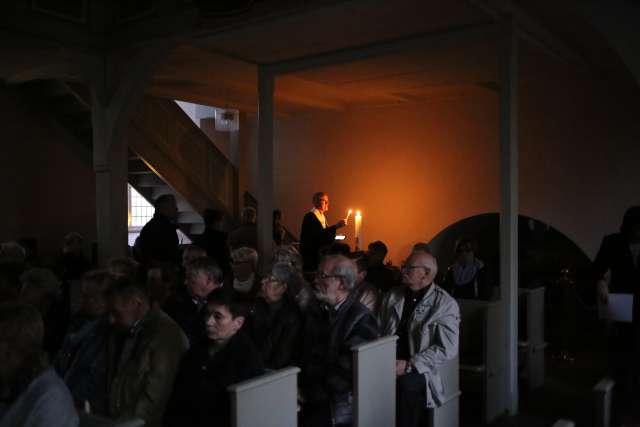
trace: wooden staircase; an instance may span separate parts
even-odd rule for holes
[[[204,226],[201,214],[205,208],[215,208],[224,212],[229,220],[238,216],[238,171],[212,142],[173,101],[145,96],[132,113],[128,133],[129,154],[128,163],[128,183],[151,203],[161,195],[172,194],[177,198],[179,212],[178,223],[181,230],[189,236],[203,232]],[[69,142],[72,149],[88,162],[92,162],[93,139],[90,96],[85,86],[54,80],[36,80],[16,86],[16,94],[27,101],[29,107],[46,114],[70,135]]]

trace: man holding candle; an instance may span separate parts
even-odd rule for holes
[[[300,246],[304,271],[315,271],[318,265],[319,251],[323,248],[333,243],[335,238],[337,229],[344,227],[348,223],[344,219],[331,226],[328,225],[325,215],[329,207],[329,199],[327,194],[323,192],[318,192],[313,195],[313,209],[305,215],[303,219],[300,237]]]

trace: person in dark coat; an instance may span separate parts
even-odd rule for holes
[[[367,255],[369,259],[369,265],[367,269],[367,274],[365,280],[375,286],[381,294],[388,292],[392,287],[396,286],[399,282],[398,278],[395,272],[384,263],[384,261],[388,251],[387,246],[381,241],[375,241],[368,245]]]
[[[176,199],[173,195],[167,194],[159,197],[154,203],[155,211],[153,218],[142,228],[136,245],[140,259],[143,265],[148,268],[167,262],[176,264],[180,264],[179,241],[176,231],[177,227],[175,223],[178,212]]]
[[[227,233],[220,230],[224,216],[221,211],[212,209],[206,209],[203,214],[205,229],[202,234],[194,236],[193,243],[206,251],[207,256],[217,261],[225,274],[230,271],[230,264],[231,260]]]
[[[350,425],[352,421],[353,362],[352,346],[364,343],[378,338],[379,330],[377,321],[373,314],[357,300],[354,290],[357,274],[357,268],[354,262],[343,256],[337,255],[324,257],[318,269],[315,285],[317,301],[308,310],[305,321],[302,367],[300,382],[305,405],[303,409],[306,426]]]
[[[222,270],[215,260],[207,257],[196,259],[187,264],[185,284],[169,299],[165,305],[164,310],[182,329],[188,338],[191,344],[204,338],[205,333],[204,322],[206,299],[211,292],[222,286],[223,277]]]
[[[628,385],[632,380],[633,376],[638,376],[637,362],[640,351],[640,215],[640,206],[632,206],[625,212],[620,232],[605,236],[594,261],[593,266],[599,304],[608,304],[610,293],[633,295],[633,320],[632,324],[620,322],[610,322],[608,330],[608,336],[609,364],[617,383],[620,382],[622,386],[616,388],[622,390],[628,390]]]
[[[256,222],[257,218],[257,213],[255,208],[248,206],[242,210],[241,217],[243,222],[229,234],[228,239],[229,247],[233,250],[243,247],[248,247],[256,250],[258,249],[257,236],[257,226]]]
[[[212,292],[208,299],[206,309],[206,339],[195,344],[184,357],[177,376],[173,394],[169,404],[165,418],[165,427],[181,427],[186,426],[197,427],[230,426],[230,400],[227,386],[264,374],[264,370],[258,352],[248,336],[242,330],[249,308],[243,296],[236,293],[225,292],[221,289]]]
[[[279,369],[297,364],[302,325],[302,320],[300,311],[289,288],[296,287],[299,276],[293,265],[282,262],[274,264],[270,274],[262,280],[262,289],[260,295],[256,300],[247,326],[251,336],[258,349],[266,368],[271,369]]]
[[[328,225],[325,215],[329,207],[329,199],[327,194],[323,192],[318,192],[313,195],[313,209],[304,216],[301,229],[300,238],[300,246],[304,271],[315,271],[318,265],[319,253],[323,248],[333,243],[338,229],[346,225],[346,220],[341,220],[331,226]]]
[[[106,271],[97,270],[86,273],[83,278],[81,286],[81,303],[79,311],[73,315],[61,348],[53,364],[57,372],[63,379],[71,392],[77,407],[83,408],[86,402],[90,403],[91,412],[106,415],[106,362],[105,358],[106,341],[109,331],[109,323],[107,295],[115,279],[111,274]]]

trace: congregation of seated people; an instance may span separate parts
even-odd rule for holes
[[[316,270],[305,271],[305,262],[296,245],[276,245],[268,270],[260,272],[260,255],[253,246],[230,247],[226,233],[209,231],[193,238],[195,242],[208,242],[206,248],[195,245],[180,247],[168,230],[175,212],[175,200],[164,196],[156,205],[156,214],[142,232],[131,257],[110,260],[105,269],[93,269],[82,253],[82,236],[75,232],[65,238],[65,249],[56,269],[27,264],[19,243],[4,243],[0,255],[0,323],[4,332],[0,338],[0,349],[10,355],[2,370],[0,397],[0,425],[75,426],[83,412],[113,420],[142,419],[146,426],[223,426],[231,424],[229,386],[288,366],[300,366],[299,388],[300,420],[302,426],[348,426],[353,424],[353,346],[387,335],[399,335],[396,369],[398,426],[422,426],[425,408],[437,406],[443,390],[438,368],[457,354],[460,314],[455,300],[434,282],[438,269],[435,257],[418,244],[401,269],[385,264],[387,245],[377,240],[364,251],[352,252],[347,244],[329,245],[319,252]],[[212,227],[221,220],[217,212],[206,212]]]

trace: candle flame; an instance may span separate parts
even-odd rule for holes
[[[359,210],[356,212],[356,216],[359,217],[361,216],[361,212]]]

